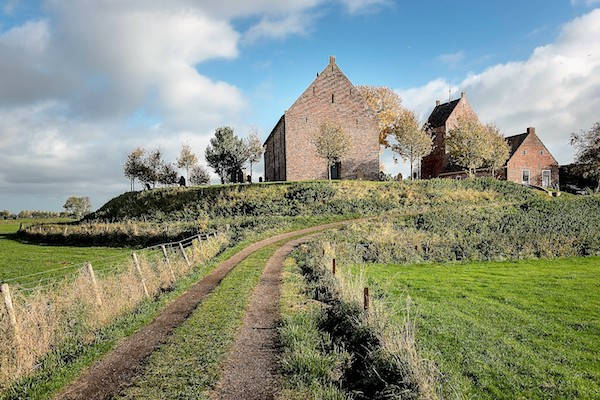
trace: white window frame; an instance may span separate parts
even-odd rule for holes
[[[522,169],[521,174],[521,178],[522,184],[526,185],[530,185],[531,183],[531,173],[530,169]],[[525,171],[527,171],[528,175],[528,180],[526,181],[522,178],[525,176],[523,176]]]
[[[543,169],[541,173],[541,183],[542,187],[551,187],[552,185],[552,174],[551,169]],[[548,186],[544,186],[544,172],[548,172],[549,176],[549,182]]]

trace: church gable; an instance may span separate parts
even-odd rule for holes
[[[356,178],[377,179],[379,172],[379,139],[376,117],[358,91],[335,63],[335,57],[330,57],[329,63],[316,78],[284,114],[285,132],[285,157],[279,157],[285,160],[285,180],[327,179],[328,174],[326,161],[318,157],[313,139],[319,134],[320,126],[325,122],[331,122],[340,126],[350,137],[350,148],[348,153],[339,163],[339,177],[343,179]],[[271,160],[264,160],[269,163],[266,170],[271,168]]]

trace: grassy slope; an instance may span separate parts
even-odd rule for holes
[[[184,324],[177,329],[169,342],[151,356],[144,373],[136,379],[133,384],[121,398],[128,399],[161,399],[166,398],[189,399],[208,399],[208,391],[217,383],[219,376],[219,366],[235,338],[235,334],[241,323],[252,292],[258,282],[263,269],[268,259],[281,244],[275,244],[262,249],[253,254],[240,263],[203,302]]]
[[[98,247],[88,247],[45,246],[22,243],[16,240],[13,235],[18,229],[20,221],[4,221],[0,225],[0,265],[0,281],[39,272],[50,269],[62,268],[71,264],[80,264],[89,260],[93,265],[102,262],[110,256],[111,261],[120,262],[128,257],[129,251],[125,249]],[[62,276],[75,270],[77,266],[73,268],[63,269],[50,274],[44,274],[43,279],[52,276]],[[16,283],[32,286],[40,276],[15,280]]]
[[[599,257],[511,262],[479,263],[460,265],[373,265],[366,268],[368,279],[395,304],[405,304],[402,300],[408,292],[416,305],[417,319],[417,335],[420,346],[438,363],[443,373],[449,374],[449,391],[453,389],[470,398],[525,398],[530,399],[553,398],[600,398],[600,302]]]

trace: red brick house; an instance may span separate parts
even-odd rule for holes
[[[376,117],[358,91],[335,63],[335,57],[331,56],[329,63],[279,120],[265,142],[265,152],[264,156],[266,181],[288,181],[328,179],[327,161],[317,156],[312,139],[318,135],[321,124],[326,121],[338,123],[350,137],[351,143],[349,153],[331,168],[331,176],[335,179],[377,179],[379,172],[379,141]]]
[[[495,174],[497,178],[528,185],[547,187],[559,187],[559,164],[535,133],[535,128],[531,127],[524,133],[505,138],[509,146],[509,157],[503,169]],[[434,136],[434,149],[431,154],[422,159],[421,172],[422,178],[446,177],[459,179],[466,177],[467,173],[463,168],[453,164],[445,150],[445,137],[448,131],[456,127],[458,117],[462,115],[469,115],[477,117],[467,101],[464,92],[459,99],[443,104],[437,103],[428,120],[430,130]],[[490,176],[491,172],[486,167],[476,171],[477,176]]]

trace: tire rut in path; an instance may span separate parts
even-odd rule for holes
[[[164,343],[175,328],[183,323],[199,304],[221,281],[233,268],[251,254],[264,247],[283,240],[320,231],[352,222],[361,221],[357,219],[337,222],[312,227],[273,236],[255,243],[251,244],[220,264],[209,274],[168,305],[152,322],[121,341],[114,349],[90,367],[77,379],[56,396],[56,400],[68,400],[83,399],[88,400],[109,399],[120,393],[131,381],[134,376],[140,372],[148,356]]]
[[[240,331],[225,363],[222,377],[212,394],[212,400],[269,400],[274,398],[278,390],[277,373],[276,369],[277,365],[278,342],[277,325],[280,316],[279,307],[281,280],[281,275],[284,261],[294,247],[309,240],[314,235],[309,235],[288,242],[278,249],[267,262],[259,283],[254,292]]]

